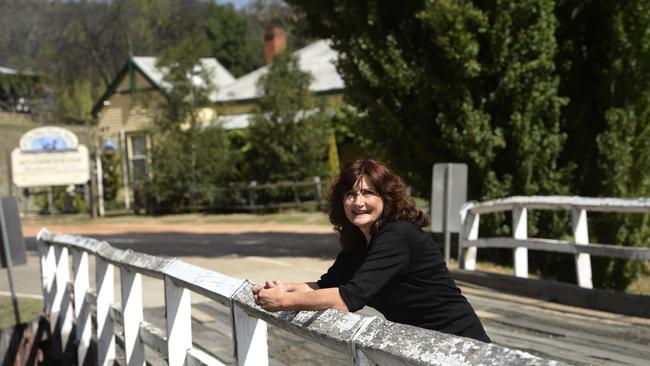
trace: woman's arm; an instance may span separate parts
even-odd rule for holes
[[[341,297],[338,288],[315,289],[308,284],[290,284],[287,286],[281,283],[275,283],[275,287],[264,288],[260,289],[254,296],[256,304],[268,311],[293,310],[322,310],[332,308],[342,311],[347,312],[348,308]],[[290,287],[294,291],[287,291]]]
[[[284,283],[285,289],[288,292],[301,292],[317,290],[319,289],[319,286],[315,283],[317,282],[309,282],[305,283]],[[275,281],[273,281],[277,284],[279,282]]]

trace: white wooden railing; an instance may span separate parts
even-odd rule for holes
[[[650,199],[591,198],[560,196],[517,196],[482,202],[467,202],[460,208],[461,230],[459,241],[459,255],[461,268],[468,270],[476,270],[477,248],[514,248],[514,276],[528,278],[528,249],[575,254],[575,259],[578,285],[587,288],[593,288],[590,255],[629,259],[650,260],[650,248],[639,248],[589,243],[587,211],[631,213],[643,213],[650,212]],[[527,209],[571,210],[572,225],[574,241],[569,241],[533,238],[529,238],[527,232]],[[512,237],[479,238],[479,219],[481,214],[493,213],[503,211],[512,211]]]
[[[162,355],[171,366],[190,365],[223,365],[219,355],[210,355],[196,348],[192,341],[190,292],[194,292],[231,308],[234,350],[237,365],[268,365],[267,322],[312,341],[349,355],[351,364],[358,365],[396,364],[405,365],[473,365],[554,365],[559,363],[541,359],[521,351],[370,317],[335,310],[269,313],[256,306],[251,295],[253,284],[248,281],[234,278],[173,259],[154,256],[116,249],[105,242],[79,236],[54,234],[42,229],[37,236],[41,260],[45,314],[50,319],[54,338],[60,339],[60,350],[76,345],[79,364],[87,356],[93,334],[97,341],[97,363],[102,366],[112,364],[116,356],[116,344],[123,348],[126,365],[144,365],[146,360],[145,345]],[[164,280],[166,329],[160,330],[143,320],[142,274]],[[114,266],[120,271],[121,308],[113,298]],[[95,257],[96,284],[93,291],[89,279],[89,254]],[[91,310],[96,309],[96,327],[91,327]],[[68,263],[70,254],[73,262],[71,278]],[[115,323],[121,323],[124,332],[118,332]]]

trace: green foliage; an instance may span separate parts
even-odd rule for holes
[[[56,187],[52,187],[53,202],[54,206],[53,208],[56,213],[65,213],[69,214],[74,213],[79,213],[84,211],[85,207],[83,195],[79,192],[73,191],[68,193],[66,186],[58,186]],[[47,191],[42,191],[36,198],[36,205],[38,208],[40,214],[48,214],[50,210]]]
[[[472,179],[470,198],[489,198],[512,194],[562,193],[567,172],[558,168],[556,163],[564,140],[559,124],[560,108],[565,101],[557,94],[558,81],[553,62],[556,51],[554,35],[556,21],[553,11],[553,1],[531,1],[482,2],[478,5],[465,1],[412,2],[406,5],[389,2],[366,4],[343,2],[291,2],[304,12],[314,34],[333,39],[335,48],[345,55],[338,63],[345,80],[347,99],[364,114],[356,132],[370,140],[372,152],[391,163],[420,192],[427,192],[430,184],[429,166],[435,161],[458,161],[467,163],[475,176],[485,177],[485,181]]]
[[[119,156],[118,153],[105,154],[100,155],[102,167],[102,174],[103,196],[104,201],[107,202],[115,201],[117,198],[118,191],[120,187],[122,177],[121,173]]]
[[[260,98],[258,103],[259,111],[255,116],[249,128],[249,144],[245,153],[250,166],[251,178],[261,182],[288,180],[299,181],[315,176],[323,176],[327,174],[326,162],[328,150],[328,138],[329,130],[327,117],[323,111],[325,107],[318,102],[309,88],[311,75],[299,69],[297,59],[288,53],[284,53],[275,57],[267,73],[260,79],[258,86]]]
[[[351,125],[354,133],[369,142],[364,147],[389,163],[414,187],[416,193],[429,192],[431,163],[443,161],[467,162],[470,169],[469,199],[485,199],[515,195],[573,194],[618,197],[641,197],[650,195],[650,103],[650,14],[647,1],[607,2],[552,0],[500,0],[482,1],[460,0],[361,3],[341,1],[324,2],[288,0],[302,14],[312,35],[331,39],[342,56],[337,64],[346,84],[346,99],[359,111],[360,121]],[[647,218],[612,215],[592,220],[592,241],[630,245],[647,245]],[[602,272],[594,265],[595,285],[621,289],[638,273],[639,263],[605,259]],[[561,238],[567,233],[566,216],[533,213],[529,217],[529,234]],[[482,219],[482,234],[510,234],[506,215],[490,215]],[[535,258],[537,268],[549,268],[564,279],[574,268],[553,256]]]
[[[250,71],[262,65],[262,33],[250,27],[249,16],[229,6],[198,0],[132,0],[86,1],[10,0],[3,1],[0,13],[0,29],[11,29],[11,32],[0,32],[0,65],[36,71],[42,77],[47,103],[41,103],[42,114],[51,113],[54,121],[62,118],[89,119],[91,110],[88,105],[98,100],[131,55],[159,55],[162,50],[186,42],[200,44],[203,52],[200,57],[216,57],[237,76]]]
[[[557,33],[560,51],[557,63],[561,72],[561,92],[571,100],[563,111],[563,123],[569,135],[562,160],[575,164],[572,186],[577,194],[613,197],[647,197],[650,193],[650,99],[650,35],[647,31],[650,27],[650,11],[647,1],[612,2],[566,1],[559,0],[557,11],[560,22]],[[629,246],[646,246],[650,239],[647,215],[606,215],[595,219],[592,225],[592,241],[604,243],[614,243]],[[594,285],[623,290],[640,272],[642,263],[602,258],[592,258],[594,265]]]

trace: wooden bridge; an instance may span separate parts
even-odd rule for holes
[[[551,249],[564,244],[576,257],[577,268],[588,261],[581,254],[625,256],[648,260],[650,250],[592,245],[585,250],[586,210],[593,209],[648,211],[650,204],[645,201],[609,201],[599,202],[563,197],[559,205],[541,197],[525,202],[523,198],[465,205],[463,213],[464,231],[460,237],[464,270],[454,271],[454,275],[485,325],[495,344],[488,344],[386,321],[368,308],[359,315],[334,311],[268,313],[255,306],[250,295],[251,283],[168,258],[164,258],[117,249],[97,240],[42,231],[39,236],[45,308],[53,331],[54,346],[64,360],[95,358],[100,365],[110,364],[114,359],[128,365],[159,364],[188,365],[341,364],[371,365],[382,364],[525,364],[614,364],[645,365],[650,357],[650,304],[648,297],[619,294],[576,286],[523,279],[521,248],[537,250],[545,240],[528,238],[522,234],[527,209],[560,208],[574,211],[575,242],[551,242]],[[504,246],[514,248],[517,276],[491,276],[471,271],[477,247]],[[478,217],[489,210],[514,209],[520,212],[513,214],[514,238],[478,239]],[[142,308],[142,275],[158,278],[165,284],[165,306],[161,308]],[[120,302],[113,299],[115,268],[119,270]],[[190,292],[207,297],[211,301],[190,305]],[[582,306],[587,303],[602,310],[592,310],[545,301],[543,298]],[[508,289],[523,289],[540,299],[509,294]],[[95,285],[90,285],[90,270],[95,273]]]

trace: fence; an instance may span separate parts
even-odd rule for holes
[[[516,277],[528,278],[528,249],[575,254],[575,260],[578,285],[585,288],[593,288],[590,255],[629,259],[650,260],[650,248],[638,248],[589,243],[587,211],[630,213],[645,213],[650,211],[650,199],[587,198],[583,197],[551,196],[517,196],[482,202],[467,202],[460,210],[462,231],[459,242],[459,255],[461,268],[468,270],[475,270],[477,253],[477,248],[512,248],[514,252],[514,273]],[[533,238],[527,238],[527,209],[570,210],[572,219],[573,241],[569,241]],[[512,210],[512,237],[478,238],[479,230],[479,219],[481,214],[493,213]]]
[[[147,357],[144,345],[166,357],[169,365],[223,365],[217,355],[210,355],[195,347],[192,342],[190,292],[195,292],[231,308],[234,350],[237,365],[268,365],[267,322],[314,342],[349,355],[353,365],[399,364],[404,365],[469,365],[473,364],[494,365],[554,365],[559,363],[541,359],[524,352],[464,338],[350,313],[343,313],[336,310],[268,313],[254,304],[251,293],[253,284],[247,281],[230,277],[173,259],[159,257],[113,248],[108,243],[78,236],[54,234],[42,229],[37,236],[41,261],[45,312],[52,325],[53,345],[62,351],[76,348],[79,363],[90,355],[91,339],[96,338],[96,363],[101,366],[111,364],[115,358],[117,345],[123,349],[126,365],[144,365]],[[166,330],[157,329],[143,320],[142,295],[142,275],[155,277],[165,282]],[[114,266],[120,271],[121,308],[114,300]],[[96,284],[94,291],[89,286],[89,254],[95,257]],[[91,326],[91,310],[95,307],[96,327]],[[69,255],[72,256],[72,276],[69,267]],[[121,323],[123,331],[117,332],[116,323]]]
[[[168,202],[160,203],[146,188],[136,188],[134,195],[134,207],[137,213],[141,208],[145,208],[148,213],[195,211],[240,212],[260,212],[288,208],[294,208],[316,210],[322,210],[324,184],[320,177],[314,177],[313,179],[304,181],[287,181],[259,184],[255,181],[245,184],[231,184],[227,186],[216,187],[212,186],[198,187],[187,193],[186,197],[180,205],[176,202]]]

